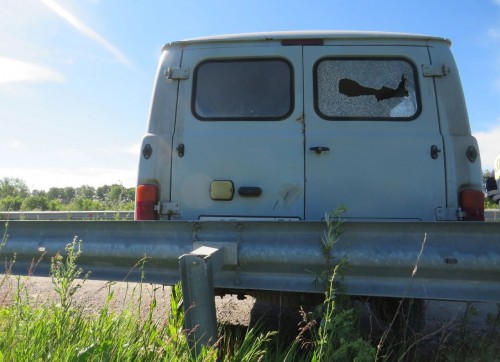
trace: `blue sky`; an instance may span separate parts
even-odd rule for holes
[[[483,169],[492,169],[495,156],[500,154],[500,0],[421,0],[417,1],[393,0],[351,0],[309,1],[281,0],[232,1],[86,0],[0,0],[0,177],[18,177],[24,179],[31,189],[47,189],[53,186],[101,185],[119,183],[129,187],[135,185],[140,140],[145,132],[152,88],[161,46],[170,41],[215,34],[286,30],[368,30],[405,32],[442,36],[452,39],[452,47],[461,75],[473,133],[479,139]]]

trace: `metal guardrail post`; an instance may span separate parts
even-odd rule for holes
[[[182,255],[179,260],[185,316],[185,320],[184,324],[188,334],[188,338],[191,348],[196,355],[201,351],[201,346],[214,344],[217,340],[217,324],[216,315],[213,276],[220,270],[224,264],[224,247],[218,248],[214,248],[203,246],[195,250],[189,254]]]

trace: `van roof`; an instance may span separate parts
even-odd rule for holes
[[[367,40],[396,41],[421,42],[426,43],[432,41],[443,42],[450,46],[451,42],[449,39],[440,37],[425,35],[390,32],[366,31],[319,31],[290,31],[270,32],[248,33],[219,35],[194,38],[177,41],[171,43],[167,43],[164,48],[177,45],[183,45],[203,43],[247,42],[264,41],[279,41],[287,39],[312,39],[335,40]]]

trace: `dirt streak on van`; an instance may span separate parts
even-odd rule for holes
[[[347,208],[346,220],[402,221],[484,220],[480,156],[476,140],[472,137],[458,71],[450,50],[450,41],[444,38],[405,34],[365,32],[282,32],[216,36],[169,43],[163,47],[155,83],[147,132],[143,140],[140,157],[135,218],[141,220],[323,220],[326,213],[341,205]]]

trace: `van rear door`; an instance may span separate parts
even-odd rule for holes
[[[304,48],[304,61],[305,77],[304,82],[306,130],[305,162],[306,188],[305,219],[317,220],[340,205],[346,206],[346,218],[370,220],[436,220],[436,209],[446,206],[443,145],[436,108],[432,78],[422,77],[422,64],[430,63],[426,47],[378,46],[311,46]]]
[[[302,104],[302,53],[299,47],[276,47],[203,45],[198,49],[188,48],[183,50],[182,61],[182,75],[188,72],[189,76],[179,82],[177,115],[173,142],[171,202],[180,202],[180,214],[171,218],[192,219],[210,219],[255,218],[275,220],[304,219],[304,156]]]

